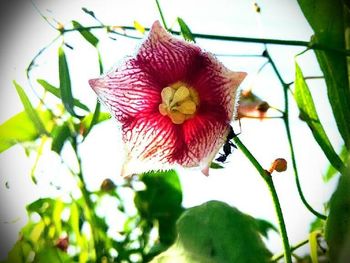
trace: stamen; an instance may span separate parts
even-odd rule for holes
[[[175,91],[170,87],[167,87],[163,89],[161,93],[162,100],[168,107],[170,104],[170,102],[174,95]]]
[[[173,97],[172,101],[170,105],[171,106],[175,105],[175,104],[184,100],[190,95],[189,89],[187,87],[183,86],[181,86],[181,87],[177,89]]]
[[[183,82],[177,82],[172,85],[166,87],[162,90],[161,94],[162,102],[159,106],[159,112],[164,116],[168,116],[174,124],[181,124],[188,119],[193,118],[199,105],[199,97],[197,91],[191,87],[186,86]]]
[[[184,114],[193,114],[196,110],[196,105],[193,101],[189,100],[185,100],[187,101],[182,102],[179,106],[172,108],[175,109]]]

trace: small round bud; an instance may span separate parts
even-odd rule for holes
[[[108,192],[109,192],[115,189],[116,187],[116,186],[112,180],[108,178],[107,178],[102,181],[104,182],[102,182],[100,187],[101,191]]]
[[[258,105],[257,110],[263,113],[267,112],[267,111],[270,107],[268,103],[264,101],[263,101]]]
[[[64,30],[64,25],[62,23],[58,22],[57,25],[57,30],[61,32],[65,31]]]
[[[287,170],[287,161],[285,159],[281,158],[276,158],[278,159],[275,159],[273,163],[271,165],[270,169],[268,170],[270,174],[271,173],[274,171],[279,172],[283,172]]]
[[[261,11],[261,9],[259,5],[255,2],[254,4],[254,8],[255,12],[260,13]]]
[[[65,252],[67,252],[67,251],[69,244],[69,240],[68,235],[67,237],[63,237],[58,239],[56,242],[55,246],[59,249]]]

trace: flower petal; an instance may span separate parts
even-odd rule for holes
[[[181,125],[174,125],[169,118],[159,114],[135,119],[130,123],[126,123],[122,126],[123,134],[123,140],[125,143],[125,148],[127,155],[123,168],[122,175],[127,176],[152,170],[160,170],[169,169],[177,165],[188,167],[200,166],[205,170],[209,165],[217,152],[225,141],[229,129],[228,125],[217,120],[215,116],[206,116],[196,117],[187,121]]]
[[[123,122],[127,119],[149,114],[151,113],[158,112],[159,103],[161,102],[161,91],[162,87],[160,87],[151,75],[141,69],[138,64],[134,59],[130,59],[115,71],[109,73],[105,76],[99,79],[94,79],[89,81],[90,86],[94,89],[100,99],[117,119],[118,121]]]
[[[236,96],[238,87],[247,74],[243,72],[235,72],[228,69],[212,55],[209,53],[202,53],[202,55],[197,58],[197,63],[196,67],[198,70],[189,81],[190,85],[196,88],[199,95],[201,105],[222,111],[229,122],[232,119],[236,104]]]
[[[141,47],[137,55],[137,59],[143,69],[153,75],[157,76],[158,83],[164,87],[165,87],[178,81],[188,78],[189,70],[197,57],[201,52],[200,48],[194,45],[179,39],[175,38],[163,29],[158,20],[152,26],[148,37]]]
[[[152,170],[160,170],[169,169],[175,164],[175,160],[171,157],[174,150],[177,146],[178,136],[176,128],[167,116],[163,116],[159,113],[154,114],[133,119],[131,122],[126,122],[122,124],[123,140],[125,143],[126,158],[122,172],[122,176],[127,176],[136,173],[146,172]]]

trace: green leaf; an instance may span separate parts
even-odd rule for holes
[[[86,137],[88,133],[90,133],[91,130],[93,126],[97,124],[107,120],[111,118],[111,116],[109,113],[105,112],[100,112],[95,109],[94,113],[91,113],[85,116],[82,120],[77,129],[81,131],[83,136]],[[95,113],[98,112],[98,115]]]
[[[60,154],[64,144],[69,137],[70,139],[71,134],[69,126],[67,123],[63,123],[62,125],[58,126],[54,127],[56,128],[52,131],[52,136],[53,140],[51,146],[51,150],[56,152],[56,153]]]
[[[68,254],[63,252],[60,250],[56,248],[50,247],[44,247],[36,254],[35,261],[37,263],[49,263],[47,262],[54,263],[61,263],[66,262],[64,263],[72,262],[72,261],[68,255]]]
[[[333,112],[339,131],[345,143],[347,149],[350,150],[350,97],[349,78],[347,66],[347,60],[345,55],[337,52],[316,50],[315,51],[317,58],[324,75],[327,86],[328,96]],[[346,48],[345,41],[346,31],[350,27],[349,10],[344,5],[342,0],[298,0],[300,6],[305,16],[315,33],[313,38],[313,42],[322,45],[342,50]]]
[[[145,29],[139,22],[135,20],[134,23],[134,25],[135,29],[143,35],[144,35],[145,31]]]
[[[335,263],[340,263],[347,262],[350,257],[350,190],[350,161],[347,167],[344,171],[339,179],[339,183],[330,201],[330,212],[328,216],[326,227],[326,238],[329,248],[329,256],[330,262]]]
[[[46,80],[41,79],[37,79],[37,81],[45,90],[49,92],[56,97],[60,99],[61,99],[61,93],[60,89],[47,82]],[[89,111],[89,108],[78,100],[77,99],[73,99],[73,104],[83,110],[88,111]]]
[[[79,221],[79,209],[77,204],[76,203],[72,203],[70,207],[70,213],[69,224],[75,236],[76,236],[77,242],[79,245],[83,245],[83,242],[82,237],[80,232]]]
[[[330,165],[327,170],[323,177],[324,182],[328,182],[329,181],[336,175],[338,171],[331,165]],[[346,149],[344,144],[339,155],[341,159],[346,161],[347,159],[348,154]]]
[[[59,236],[57,235],[61,235],[62,229],[62,213],[65,207],[65,205],[61,200],[57,199],[56,200],[53,210],[52,216],[52,220],[54,224],[56,229],[57,237]]]
[[[56,202],[55,199],[49,198],[41,198],[37,200],[28,205],[27,206],[26,208],[28,213],[32,213],[35,212],[42,216],[43,216],[46,214],[52,214],[53,208],[54,210],[55,202]]]
[[[93,11],[86,9],[88,8],[83,7],[82,10],[89,15],[96,19],[96,17]]]
[[[324,231],[325,226],[325,222],[324,220],[319,218],[315,218],[315,220],[310,224],[310,228],[309,232],[313,232],[317,230],[322,232],[323,231]]]
[[[58,50],[59,62],[59,70],[60,90],[61,98],[64,106],[69,113],[73,116],[80,118],[81,117],[77,115],[74,110],[74,101],[71,88],[71,83],[69,71],[67,62],[63,47],[61,45]]]
[[[30,253],[32,250],[31,245],[27,242],[23,240],[18,240],[14,245],[8,254],[8,258],[5,260],[0,262],[5,263],[13,263],[28,262],[28,257]]]
[[[74,20],[72,22],[74,28],[79,30],[80,33],[84,38],[87,41],[92,45],[96,48],[99,42],[99,39],[88,30],[86,29],[80,29],[84,27],[78,22]]]
[[[6,150],[12,146],[18,143],[33,141],[37,139],[41,135],[36,127],[28,115],[24,110],[23,112],[17,114],[2,124],[0,126],[0,153]],[[51,112],[47,110],[43,111],[36,108],[37,115],[38,114],[41,121],[45,126],[46,130],[50,130],[52,125],[52,116]]]
[[[180,30],[181,34],[185,40],[195,42],[195,38],[192,33],[190,29],[184,21],[184,20],[179,17],[178,16],[177,20],[180,27]]]
[[[335,168],[340,172],[343,168],[343,163],[335,151],[328,137],[325,132],[323,127],[320,121],[312,98],[311,93],[305,80],[299,65],[295,63],[296,70],[295,83],[295,89],[294,96],[300,111],[304,119],[308,125],[315,139],[334,168]]]
[[[317,254],[318,248],[318,240],[317,242],[318,235],[321,233],[318,231],[314,231],[309,234],[309,235],[310,255],[312,263],[318,263],[318,252]]]
[[[182,194],[181,185],[177,173],[172,170],[165,172],[151,172],[141,175],[140,179],[146,185],[146,190],[136,192],[134,200],[137,209],[142,217],[148,220],[158,219],[159,238],[162,243],[170,245],[175,240],[176,234],[175,224],[178,218],[183,211],[182,202]]]
[[[18,94],[24,107],[25,111],[28,115],[28,116],[38,130],[40,134],[46,134],[47,132],[44,126],[44,125],[39,117],[37,112],[33,107],[29,99],[21,86],[15,81],[13,81],[13,85],[14,84]]]
[[[270,262],[270,253],[265,246],[259,235],[258,228],[253,218],[226,204],[218,201],[211,201],[202,205],[188,209],[180,218],[177,223],[178,237],[175,244],[171,246],[168,250],[156,257],[152,262],[155,263],[159,262],[166,263],[170,262],[203,263],[235,262],[244,263],[257,263]]]
[[[212,162],[211,161],[210,168],[215,169],[220,169],[224,168],[222,165],[216,162]]]
[[[92,116],[91,121],[86,132],[84,132],[83,136],[86,137],[90,132],[95,124],[97,124],[99,120],[100,111],[101,105],[99,101],[97,101],[96,104],[94,112]]]
[[[266,238],[268,238],[268,232],[271,230],[276,231],[274,232],[279,233],[277,228],[270,222],[266,220],[262,219],[255,218],[255,221],[257,225],[258,229],[258,230],[262,236],[263,235]]]
[[[142,215],[149,218],[156,218],[160,216],[165,215],[181,207],[182,199],[182,194],[180,182],[177,173],[173,170],[165,172],[151,172],[143,174],[140,178],[142,182],[146,185],[146,190],[136,192],[135,198],[135,202],[136,206],[139,210]]]

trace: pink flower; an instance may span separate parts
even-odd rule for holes
[[[125,144],[126,158],[122,171],[122,176],[154,170],[161,170],[170,169],[178,165],[186,167],[193,167],[200,166],[204,174],[208,175],[209,165],[225,141],[235,109],[237,88],[247,74],[242,72],[233,72],[224,67],[214,56],[202,50],[195,45],[175,38],[164,30],[157,20],[153,25],[148,37],[140,47],[136,56],[129,58],[115,70],[98,79],[93,79],[88,82],[100,99],[108,108],[121,125],[123,140]]]

